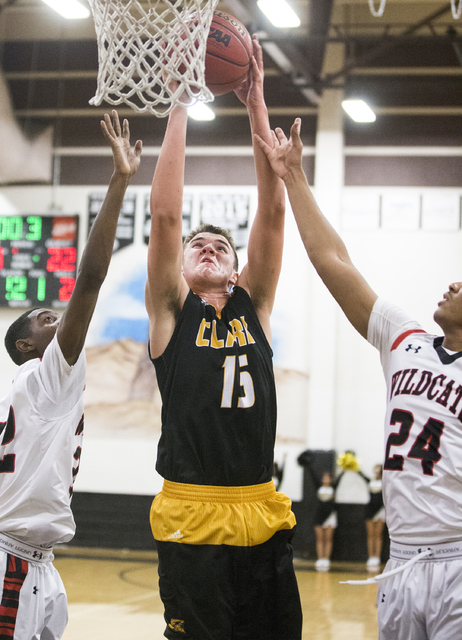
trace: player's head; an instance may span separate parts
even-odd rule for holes
[[[238,263],[238,257],[237,252],[234,241],[228,229],[216,226],[209,224],[204,223],[199,226],[191,231],[184,241],[184,247],[186,247],[193,239],[196,235],[203,233],[211,233],[217,235],[223,236],[227,241],[233,251],[234,259],[233,267],[235,271],[238,271],[239,266]]]
[[[15,364],[20,365],[33,358],[42,357],[46,348],[51,341],[55,334],[59,323],[59,316],[53,311],[41,308],[35,308],[24,313],[11,324],[6,333],[4,341],[6,349]]]
[[[445,333],[458,329],[462,332],[462,282],[454,282],[449,285],[448,291],[443,295],[443,299],[438,304],[438,306],[434,314],[434,321],[442,328]]]
[[[228,290],[237,280],[238,259],[234,242],[228,230],[208,224],[203,224],[192,231],[184,241],[183,273],[188,285],[195,290],[204,291],[203,287],[213,286],[224,287]]]

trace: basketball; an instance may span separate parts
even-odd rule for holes
[[[207,86],[215,96],[226,94],[239,86],[246,76],[249,70],[253,53],[252,39],[246,28],[234,17],[221,11],[215,10],[208,36],[205,63],[205,80]]]

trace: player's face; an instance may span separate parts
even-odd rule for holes
[[[37,352],[42,355],[54,336],[58,327],[60,318],[56,312],[46,309],[37,309],[31,312],[30,317],[31,338],[35,345]]]
[[[185,248],[183,263],[183,273],[187,283],[194,290],[203,291],[212,286],[228,291],[230,286],[235,282],[237,274],[234,270],[234,252],[226,238],[220,235],[208,232],[204,232],[195,236]]]
[[[441,327],[445,331],[450,328],[454,328],[458,326],[462,329],[462,282],[455,282],[450,285],[448,291],[443,295],[443,299],[438,303],[438,307],[434,315],[434,319]]]

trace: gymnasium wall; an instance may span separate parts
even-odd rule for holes
[[[103,287],[87,341],[90,371],[86,394],[88,403],[85,449],[76,490],[108,493],[154,494],[161,484],[153,469],[159,426],[159,398],[150,394],[150,365],[144,361],[147,320],[143,303],[146,258],[145,221],[148,186],[130,187],[129,194],[136,197],[134,242],[115,254],[107,280]],[[317,338],[311,331],[314,316],[334,317],[335,332],[329,337],[335,344],[335,397],[333,438],[328,447],[339,451],[355,449],[366,474],[382,457],[382,421],[384,406],[384,387],[378,355],[351,327],[326,293],[314,299],[314,288],[319,282],[307,259],[290,211],[287,216],[284,261],[273,317],[275,366],[279,393],[279,417],[276,459],[287,464],[283,487],[295,501],[301,499],[301,471],[295,461],[299,451],[316,445],[317,432],[323,430],[323,424],[308,424],[306,406],[311,374],[310,351]],[[436,304],[451,281],[457,280],[462,272],[460,217],[461,189],[384,188],[345,188],[341,218],[342,234],[354,261],[376,291],[408,310],[430,331],[438,331],[431,318]],[[2,212],[43,213],[48,210],[52,196],[51,187],[5,187],[0,190]],[[80,247],[85,245],[90,197],[105,194],[105,184],[83,187],[59,187],[54,189],[53,202],[63,213],[77,213],[81,216]],[[244,198],[253,214],[256,204],[255,188],[248,186],[186,186],[185,196],[195,198]],[[0,394],[6,392],[15,370],[1,344]],[[15,310],[3,309],[0,313],[1,334],[19,313]],[[114,367],[120,367],[128,379],[109,377],[106,387],[101,390],[102,378],[114,374]],[[129,403],[135,424],[130,426],[130,410],[115,403],[112,414],[107,410],[115,398]],[[125,458],[123,475],[113,474],[114,460]],[[151,403],[143,407],[143,402],[152,403],[156,419],[150,415]],[[240,251],[241,265],[245,260],[245,247]]]
[[[143,162],[128,192],[135,203],[133,242],[115,253],[86,344],[89,364],[84,449],[73,503],[78,527],[74,544],[139,548],[152,547],[148,522],[149,503],[162,484],[154,468],[159,428],[160,403],[151,365],[146,358],[147,319],[142,300],[146,266],[146,201],[166,121],[119,110],[130,119],[132,141],[141,138],[144,144]],[[462,129],[459,117],[440,117],[436,125],[424,116],[406,117],[381,116],[374,125],[360,125],[344,120],[344,186],[338,226],[354,261],[376,291],[410,311],[429,331],[437,331],[431,316],[449,282],[462,278],[460,201],[462,194]],[[316,276],[307,259],[292,216],[288,210],[283,268],[272,320],[279,412],[275,458],[285,468],[281,489],[292,498],[300,525],[296,546],[302,549],[308,544],[310,504],[298,455],[307,448],[337,453],[353,448],[366,475],[383,457],[382,427],[385,389],[378,354],[351,328]],[[8,77],[12,100],[19,112],[21,130],[30,137],[54,128],[53,155],[43,154],[41,169],[55,181],[42,186],[27,184],[0,187],[0,214],[60,212],[80,215],[80,253],[86,240],[91,197],[104,194],[113,166],[98,125],[104,109],[89,109],[87,103],[94,90],[94,76],[83,77],[94,65],[95,43],[83,40],[67,43],[65,50],[55,41],[10,43],[4,47],[2,65]],[[197,219],[200,202],[218,202],[218,209],[236,211],[247,201],[249,225],[256,205],[255,178],[247,114],[229,96],[222,96],[220,116],[212,123],[189,122],[185,193]],[[271,125],[288,129],[300,107],[305,148],[304,164],[310,183],[314,183],[317,116],[305,115],[303,98],[288,91],[287,100],[292,115],[278,115],[269,104]],[[70,73],[64,80],[40,79],[29,85],[14,72],[32,69],[49,73],[62,67],[65,57],[68,70],[82,72],[78,78]],[[324,358],[316,358],[316,376],[330,388],[333,406],[324,406],[324,394],[312,394],[313,354],[320,344],[329,345]],[[0,395],[4,395],[16,370],[0,344]],[[0,332],[2,336],[20,311],[0,309]],[[245,241],[240,251],[241,265],[245,260]],[[308,399],[318,407],[308,412]],[[320,324],[331,327],[318,333]]]

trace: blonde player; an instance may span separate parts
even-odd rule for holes
[[[272,360],[270,319],[282,258],[285,203],[284,185],[274,174],[260,148],[255,149],[258,207],[249,238],[248,261],[239,274],[233,240],[225,229],[203,225],[182,242],[182,209],[187,111],[177,106],[171,113],[153,181],[151,196],[151,234],[149,242],[146,304],[150,321],[150,350],[162,398],[162,433],[159,443],[156,469],[164,479],[163,489],[154,500],[151,511],[151,524],[159,557],[159,590],[165,609],[167,639],[211,640],[300,640],[302,633],[300,600],[292,560],[291,541],[296,523],[289,498],[276,491],[272,480],[276,421],[276,398]],[[248,110],[252,130],[272,140],[263,92],[263,52],[255,36],[252,75],[235,91]]]
[[[53,564],[53,545],[69,541],[74,535],[75,525],[70,506],[74,482],[79,468],[84,423],[83,412],[83,393],[85,381],[85,365],[84,342],[100,289],[109,267],[118,219],[126,189],[140,162],[141,142],[136,143],[134,150],[130,149],[128,121],[124,122],[121,130],[117,113],[112,111],[113,122],[107,114],[101,124],[103,133],[113,152],[114,170],[105,200],[91,230],[81,262],[73,293],[61,318],[53,311],[46,309],[35,309],[22,315],[8,329],[5,339],[6,348],[15,363],[20,365],[9,393],[0,402],[0,637],[15,640],[56,640],[62,637],[67,621],[67,600],[63,584]]]
[[[257,137],[275,172],[284,180],[293,210],[308,256],[331,293],[357,331],[380,351],[387,387],[387,408],[385,422],[385,439],[386,447],[383,476],[383,490],[387,522],[391,539],[390,559],[379,587],[377,597],[380,640],[447,640],[461,637],[462,624],[462,286],[462,282],[454,282],[438,304],[434,318],[443,331],[443,336],[429,335],[403,311],[376,295],[352,263],[344,244],[317,206],[301,166],[302,146],[300,135],[300,119],[295,120],[289,140],[279,128],[273,133],[271,146]]]

